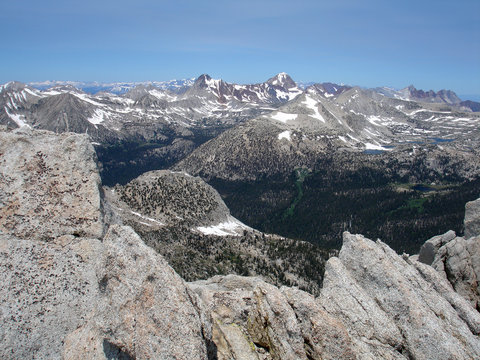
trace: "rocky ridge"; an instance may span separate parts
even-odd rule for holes
[[[79,224],[80,231],[72,230],[71,225],[60,227],[48,237],[36,235],[47,233],[45,229],[30,234],[13,227],[0,228],[0,340],[0,357],[7,359],[44,358],[146,359],[152,358],[203,359],[372,359],[431,359],[476,358],[480,356],[480,314],[467,299],[457,293],[442,273],[412,257],[398,255],[381,241],[374,242],[359,235],[344,233],[344,243],[339,255],[328,260],[322,288],[318,297],[294,288],[274,286],[257,277],[219,276],[188,284],[151,248],[129,226],[115,225],[106,200],[101,223],[107,231],[88,232]],[[80,192],[78,200],[82,205],[92,203],[103,194],[97,183],[98,174],[92,154],[93,150],[85,135],[68,134],[78,146],[74,150],[92,177],[82,178],[96,190]],[[57,141],[58,149],[48,154],[48,162],[58,164],[58,170],[47,170],[44,174],[46,181],[59,177],[57,172],[70,171],[72,155],[62,149],[62,141]],[[44,197],[18,198],[19,210],[27,201],[35,208],[49,208],[58,201],[55,192],[45,192]],[[35,158],[36,150],[53,134],[37,133],[30,137],[32,151],[24,153],[27,164]],[[25,226],[49,227],[50,223],[39,223],[36,211],[21,214]],[[1,139],[8,138],[13,149],[25,141],[24,132],[0,133]],[[0,165],[3,175],[9,171],[14,154],[1,152]],[[8,174],[19,184],[30,176],[29,172],[16,171]],[[10,188],[2,181],[0,192],[4,200]],[[78,205],[73,215],[80,216],[84,209]]]
[[[478,256],[480,249],[480,230],[478,226],[479,212],[479,206],[480,201],[478,200],[466,203],[465,222],[465,233],[464,237],[457,237],[455,233],[451,231],[428,240],[422,247],[418,256],[418,261],[430,265],[439,272],[443,278],[447,280],[455,290],[470,302],[475,309],[480,310],[480,262]]]

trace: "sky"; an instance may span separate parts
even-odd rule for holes
[[[23,82],[58,80],[112,82],[117,81],[158,81],[196,77],[203,73],[235,83],[260,83],[280,72],[287,72],[296,82],[331,82],[370,87],[387,86],[399,89],[412,84],[420,89],[429,90],[452,89],[458,94],[480,95],[480,0],[406,0],[402,1],[382,0],[234,0],[94,0],[71,1],[67,0],[0,0],[0,31],[2,35],[0,59],[0,83],[15,80]]]

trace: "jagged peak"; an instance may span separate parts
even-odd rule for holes
[[[210,75],[206,74],[202,74],[194,81],[196,82],[203,81],[207,81],[212,79]]]
[[[297,85],[291,77],[287,73],[283,72],[282,72],[267,80],[267,83],[271,85],[277,86],[281,86],[287,88],[297,87]]]
[[[414,85],[410,85],[398,92],[406,94],[410,97],[414,99],[418,99],[436,102],[443,102],[451,104],[456,104],[461,102],[461,99],[457,96],[455,92],[451,90],[443,89],[436,92],[432,90],[425,91],[421,89],[416,89]]]
[[[193,87],[196,88],[206,89],[207,88],[217,88],[221,85],[219,84],[224,84],[224,81],[221,79],[212,79],[211,75],[205,74],[201,74],[195,81]]]

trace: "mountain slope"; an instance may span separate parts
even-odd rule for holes
[[[114,188],[105,190],[106,206],[111,212],[109,216],[116,221],[132,226],[147,244],[163,255],[179,274],[187,280],[197,280],[216,275],[234,274],[260,276],[277,285],[288,284],[297,286],[312,293],[318,293],[321,284],[323,267],[330,253],[309,243],[266,234],[252,229],[234,218],[217,192],[199,178],[195,178],[186,174],[167,171],[153,171],[142,175],[123,186],[118,185]]]
[[[462,231],[463,203],[477,197],[476,188],[480,174],[478,159],[480,118],[477,114],[457,112],[454,108],[436,104],[426,105],[415,102],[388,98],[374,91],[357,88],[344,89],[336,95],[328,93],[321,87],[311,87],[302,95],[273,111],[228,130],[204,144],[174,166],[175,170],[188,172],[206,179],[221,193],[234,215],[247,224],[263,231],[276,233],[289,237],[306,240],[328,247],[339,247],[341,231],[348,230],[382,238],[397,251],[416,252],[424,241],[435,234],[449,230]],[[409,222],[415,212],[421,218],[414,223]]]

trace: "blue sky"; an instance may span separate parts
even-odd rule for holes
[[[231,82],[244,83],[261,82],[279,72],[285,71],[298,81],[333,82],[372,87],[384,85],[399,88],[412,84],[426,90],[448,88],[460,94],[480,94],[480,0],[434,1],[427,0],[405,1],[371,0],[362,1],[344,0],[298,0],[294,1],[276,0],[173,0],[169,1],[155,0],[95,0],[72,1],[66,0],[22,1],[0,0],[0,30],[3,35],[0,60],[0,82],[15,80],[26,82],[47,80],[126,81],[165,80],[194,77],[204,73]]]

